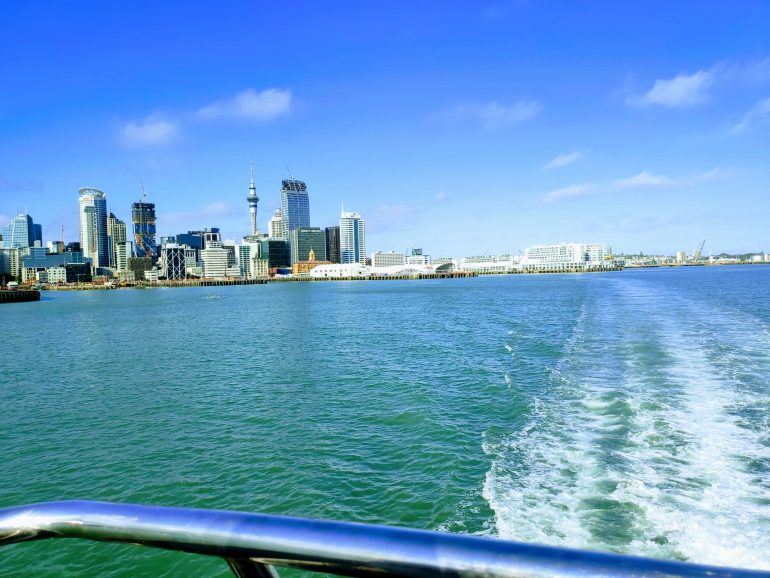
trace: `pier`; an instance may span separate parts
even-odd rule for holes
[[[0,304],[5,303],[15,303],[35,301],[40,301],[40,292],[36,290],[0,290]]]

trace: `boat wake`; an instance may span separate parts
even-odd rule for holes
[[[511,539],[613,551],[723,565],[770,569],[770,399],[766,376],[770,374],[770,332],[764,321],[739,312],[727,311],[642,284],[621,280],[599,295],[586,295],[561,354],[542,364],[547,383],[529,389],[527,423],[509,436],[484,439],[484,451],[493,458],[482,492],[494,512],[498,534]],[[517,372],[526,370],[526,347],[512,357],[506,378],[519,383]],[[509,335],[507,342],[516,350],[516,342]]]

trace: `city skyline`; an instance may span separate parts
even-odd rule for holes
[[[430,7],[373,5],[371,9],[226,2],[214,18],[193,6],[183,12],[174,5],[123,8],[82,1],[65,8],[55,3],[6,7],[0,28],[4,55],[0,70],[15,90],[0,94],[0,226],[9,223],[14,208],[26,207],[47,232],[64,230],[68,240],[75,240],[79,224],[70,204],[70,192],[92,185],[108,193],[108,210],[127,222],[142,178],[158,210],[157,237],[205,226],[220,226],[224,237],[237,239],[250,231],[243,198],[250,182],[244,168],[253,154],[260,230],[280,203],[280,179],[304,179],[313,195],[313,225],[333,225],[342,199],[367,218],[367,245],[382,252],[420,246],[435,254],[467,255],[518,252],[533,243],[608,239],[619,252],[674,253],[708,238],[708,247],[733,253],[767,250],[770,169],[765,160],[770,115],[770,7],[757,1],[696,11],[684,5],[626,3],[599,11],[553,2],[450,2],[439,11]],[[293,43],[281,43],[284,22],[292,21]],[[147,39],[141,51],[135,51],[137,33]],[[74,46],[68,39],[74,35],[88,39]],[[245,43],[241,29],[253,31]]]

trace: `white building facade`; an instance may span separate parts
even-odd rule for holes
[[[269,219],[268,226],[268,236],[271,238],[282,238],[283,223],[282,214],[280,209],[276,209],[274,215]]]
[[[340,217],[340,259],[343,264],[355,263],[366,264],[365,220],[356,212],[348,212],[342,211]]]
[[[397,266],[401,266],[405,264],[406,255],[402,253],[392,252],[385,253],[379,251],[371,254],[371,266],[374,268],[381,268]]]
[[[545,271],[551,272],[611,268],[615,267],[610,246],[602,243],[561,243],[552,245],[537,245],[526,248],[524,257],[521,261],[521,266],[523,270],[532,272]]]
[[[228,263],[229,251],[223,248],[222,242],[217,241],[212,241],[207,244],[205,249],[201,250],[202,274],[204,278],[226,278],[228,271]]]
[[[520,257],[508,254],[502,255],[493,255],[471,256],[460,259],[458,265],[458,269],[462,271],[474,272],[480,274],[504,274],[517,272],[520,265]]]

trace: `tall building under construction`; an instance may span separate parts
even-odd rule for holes
[[[146,195],[143,194],[143,200],[132,204],[132,219],[135,247],[135,252],[137,257],[149,257],[155,262],[158,257],[158,248],[156,242],[156,223],[155,204],[146,202]]]

